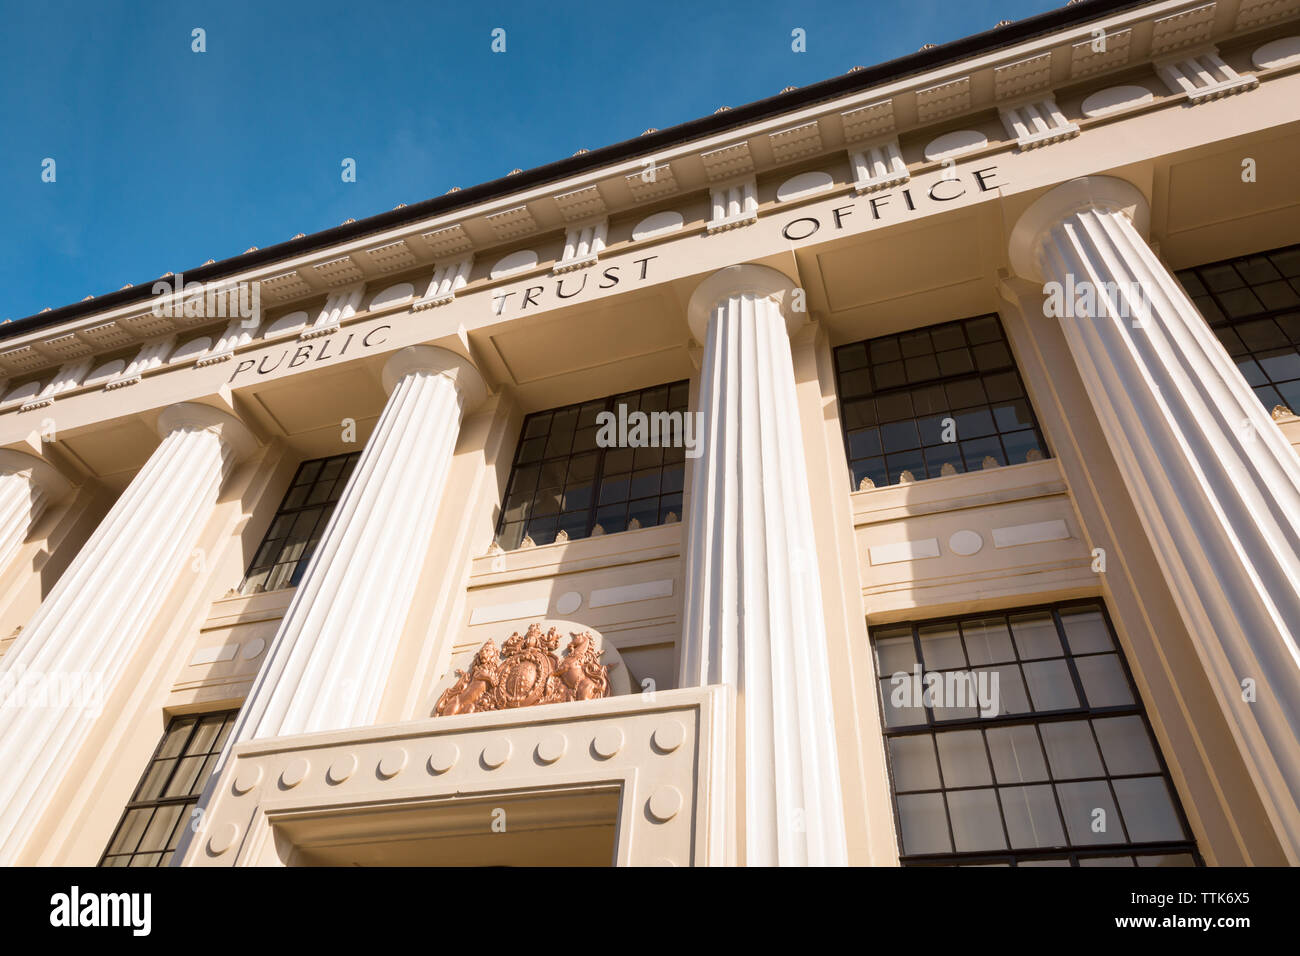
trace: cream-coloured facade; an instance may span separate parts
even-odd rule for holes
[[[750,865],[949,863],[1286,865],[1300,862],[1300,446],[1300,229],[1300,1],[1086,2],[663,132],[192,271],[188,281],[242,283],[261,297],[255,319],[164,307],[148,284],[6,325],[0,346],[0,862],[43,865],[595,864]],[[603,645],[608,696],[438,716],[438,704],[489,639],[498,647],[535,624]],[[594,414],[640,401],[647,411],[703,413],[694,448],[608,447],[594,438]],[[943,698],[947,689],[998,674],[994,708]],[[939,697],[908,700],[936,674]]]

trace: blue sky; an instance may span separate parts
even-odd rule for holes
[[[843,72],[855,64],[870,65],[1059,6],[1056,0],[915,0],[906,3],[679,0],[558,3],[316,2],[0,2],[0,319],[15,319],[220,259],[444,193],[564,157],[712,113]],[[491,30],[506,29],[506,53],[491,52]],[[806,30],[807,53],[791,51],[791,30]],[[343,158],[356,159],[356,183],[341,181]],[[192,52],[191,30],[206,30],[206,53]],[[56,182],[42,182],[42,162],[54,158]]]

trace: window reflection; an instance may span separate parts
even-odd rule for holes
[[[874,628],[872,639],[904,863],[913,864],[1088,866],[1177,866],[1198,864],[1190,835],[1103,607],[1093,600],[1035,609]]]

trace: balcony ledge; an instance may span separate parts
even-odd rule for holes
[[[421,719],[404,723],[248,741],[237,746],[215,789],[202,828],[187,852],[186,864],[207,866],[294,865],[302,862],[376,860],[376,844],[392,842],[394,859],[437,862],[453,840],[501,839],[491,827],[491,805],[513,800],[511,815],[536,831],[578,824],[614,804],[607,796],[617,791],[617,813],[611,811],[616,865],[704,865],[724,862],[729,691],[725,686],[709,686],[487,713]],[[546,805],[558,807],[557,794],[565,800],[562,817],[547,816]],[[477,830],[465,821],[479,819]]]

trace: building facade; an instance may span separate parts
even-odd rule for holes
[[[0,862],[124,866],[592,864],[743,865],[1285,865],[1300,862],[1300,137],[1300,3],[1295,0],[1084,0],[1048,14],[544,167],[13,323],[0,332]]]

